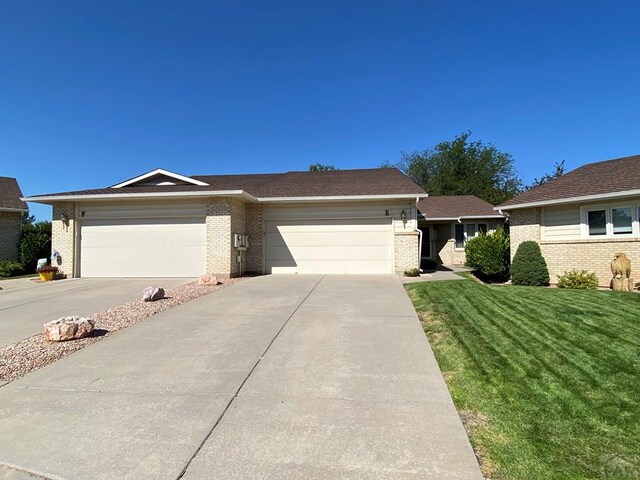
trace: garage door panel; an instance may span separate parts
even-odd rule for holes
[[[314,273],[361,274],[366,273],[387,274],[393,272],[393,249],[391,223],[390,219],[384,218],[373,219],[295,220],[271,220],[266,222],[266,257],[267,273]]]
[[[81,226],[81,245],[80,274],[84,277],[194,277],[204,273],[206,257],[206,227],[204,218],[173,218],[157,219],[128,219],[114,220],[100,219],[85,221]]]

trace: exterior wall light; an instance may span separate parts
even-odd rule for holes
[[[63,223],[63,224],[67,225],[69,221],[69,218],[67,214],[65,213],[61,213],[60,218],[60,219]]]
[[[403,209],[400,215],[400,217],[403,223],[406,223],[407,221],[407,215],[404,209]]]

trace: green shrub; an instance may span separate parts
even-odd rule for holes
[[[411,268],[413,269],[406,270],[404,271],[404,275],[408,277],[416,277],[420,276],[420,270],[417,268]]]
[[[22,264],[14,262],[7,260],[0,260],[0,277],[10,277],[20,275],[24,273],[24,269]]]
[[[51,238],[52,234],[51,227],[51,222],[44,221],[33,223],[29,220],[33,218],[29,216],[29,219],[23,223],[22,230],[22,234],[19,247],[20,262],[24,265],[25,269],[30,272],[35,271],[38,259],[50,257],[51,251]]]
[[[512,262],[511,269],[511,276],[513,285],[531,285],[535,286],[548,285],[550,279],[546,262],[541,253],[538,243],[534,241],[525,241],[520,244]]]
[[[509,268],[509,239],[502,229],[500,229],[490,234],[482,234],[469,240],[465,245],[466,264],[471,268],[483,276],[491,278],[502,279],[506,278]]]
[[[594,273],[583,270],[577,270],[573,269],[573,270],[566,272],[562,275],[558,276],[558,288],[579,289],[597,289],[598,285],[598,280],[596,274]]]

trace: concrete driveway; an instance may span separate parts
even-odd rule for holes
[[[257,277],[159,314],[47,367],[0,388],[0,478],[24,479],[29,471],[50,479],[297,479],[482,479],[478,465],[416,315],[398,278],[391,276],[299,276]]]
[[[171,288],[194,280],[183,278],[144,278],[128,279],[88,278],[60,280],[51,282],[37,283],[27,278],[0,281],[0,349],[42,331],[43,323],[68,315],[76,315],[87,316],[140,297],[144,288],[151,285],[158,285],[164,288]]]

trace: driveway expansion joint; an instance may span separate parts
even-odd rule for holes
[[[286,320],[269,343],[263,353],[259,357],[236,391],[234,395],[230,400],[209,432],[205,437],[187,463],[177,478],[179,480],[185,475],[192,462],[201,450],[218,426],[231,406],[238,397],[242,389],[251,376],[281,333],[300,308],[306,301],[324,279],[326,275],[323,275],[313,286],[304,298],[300,302]]]

